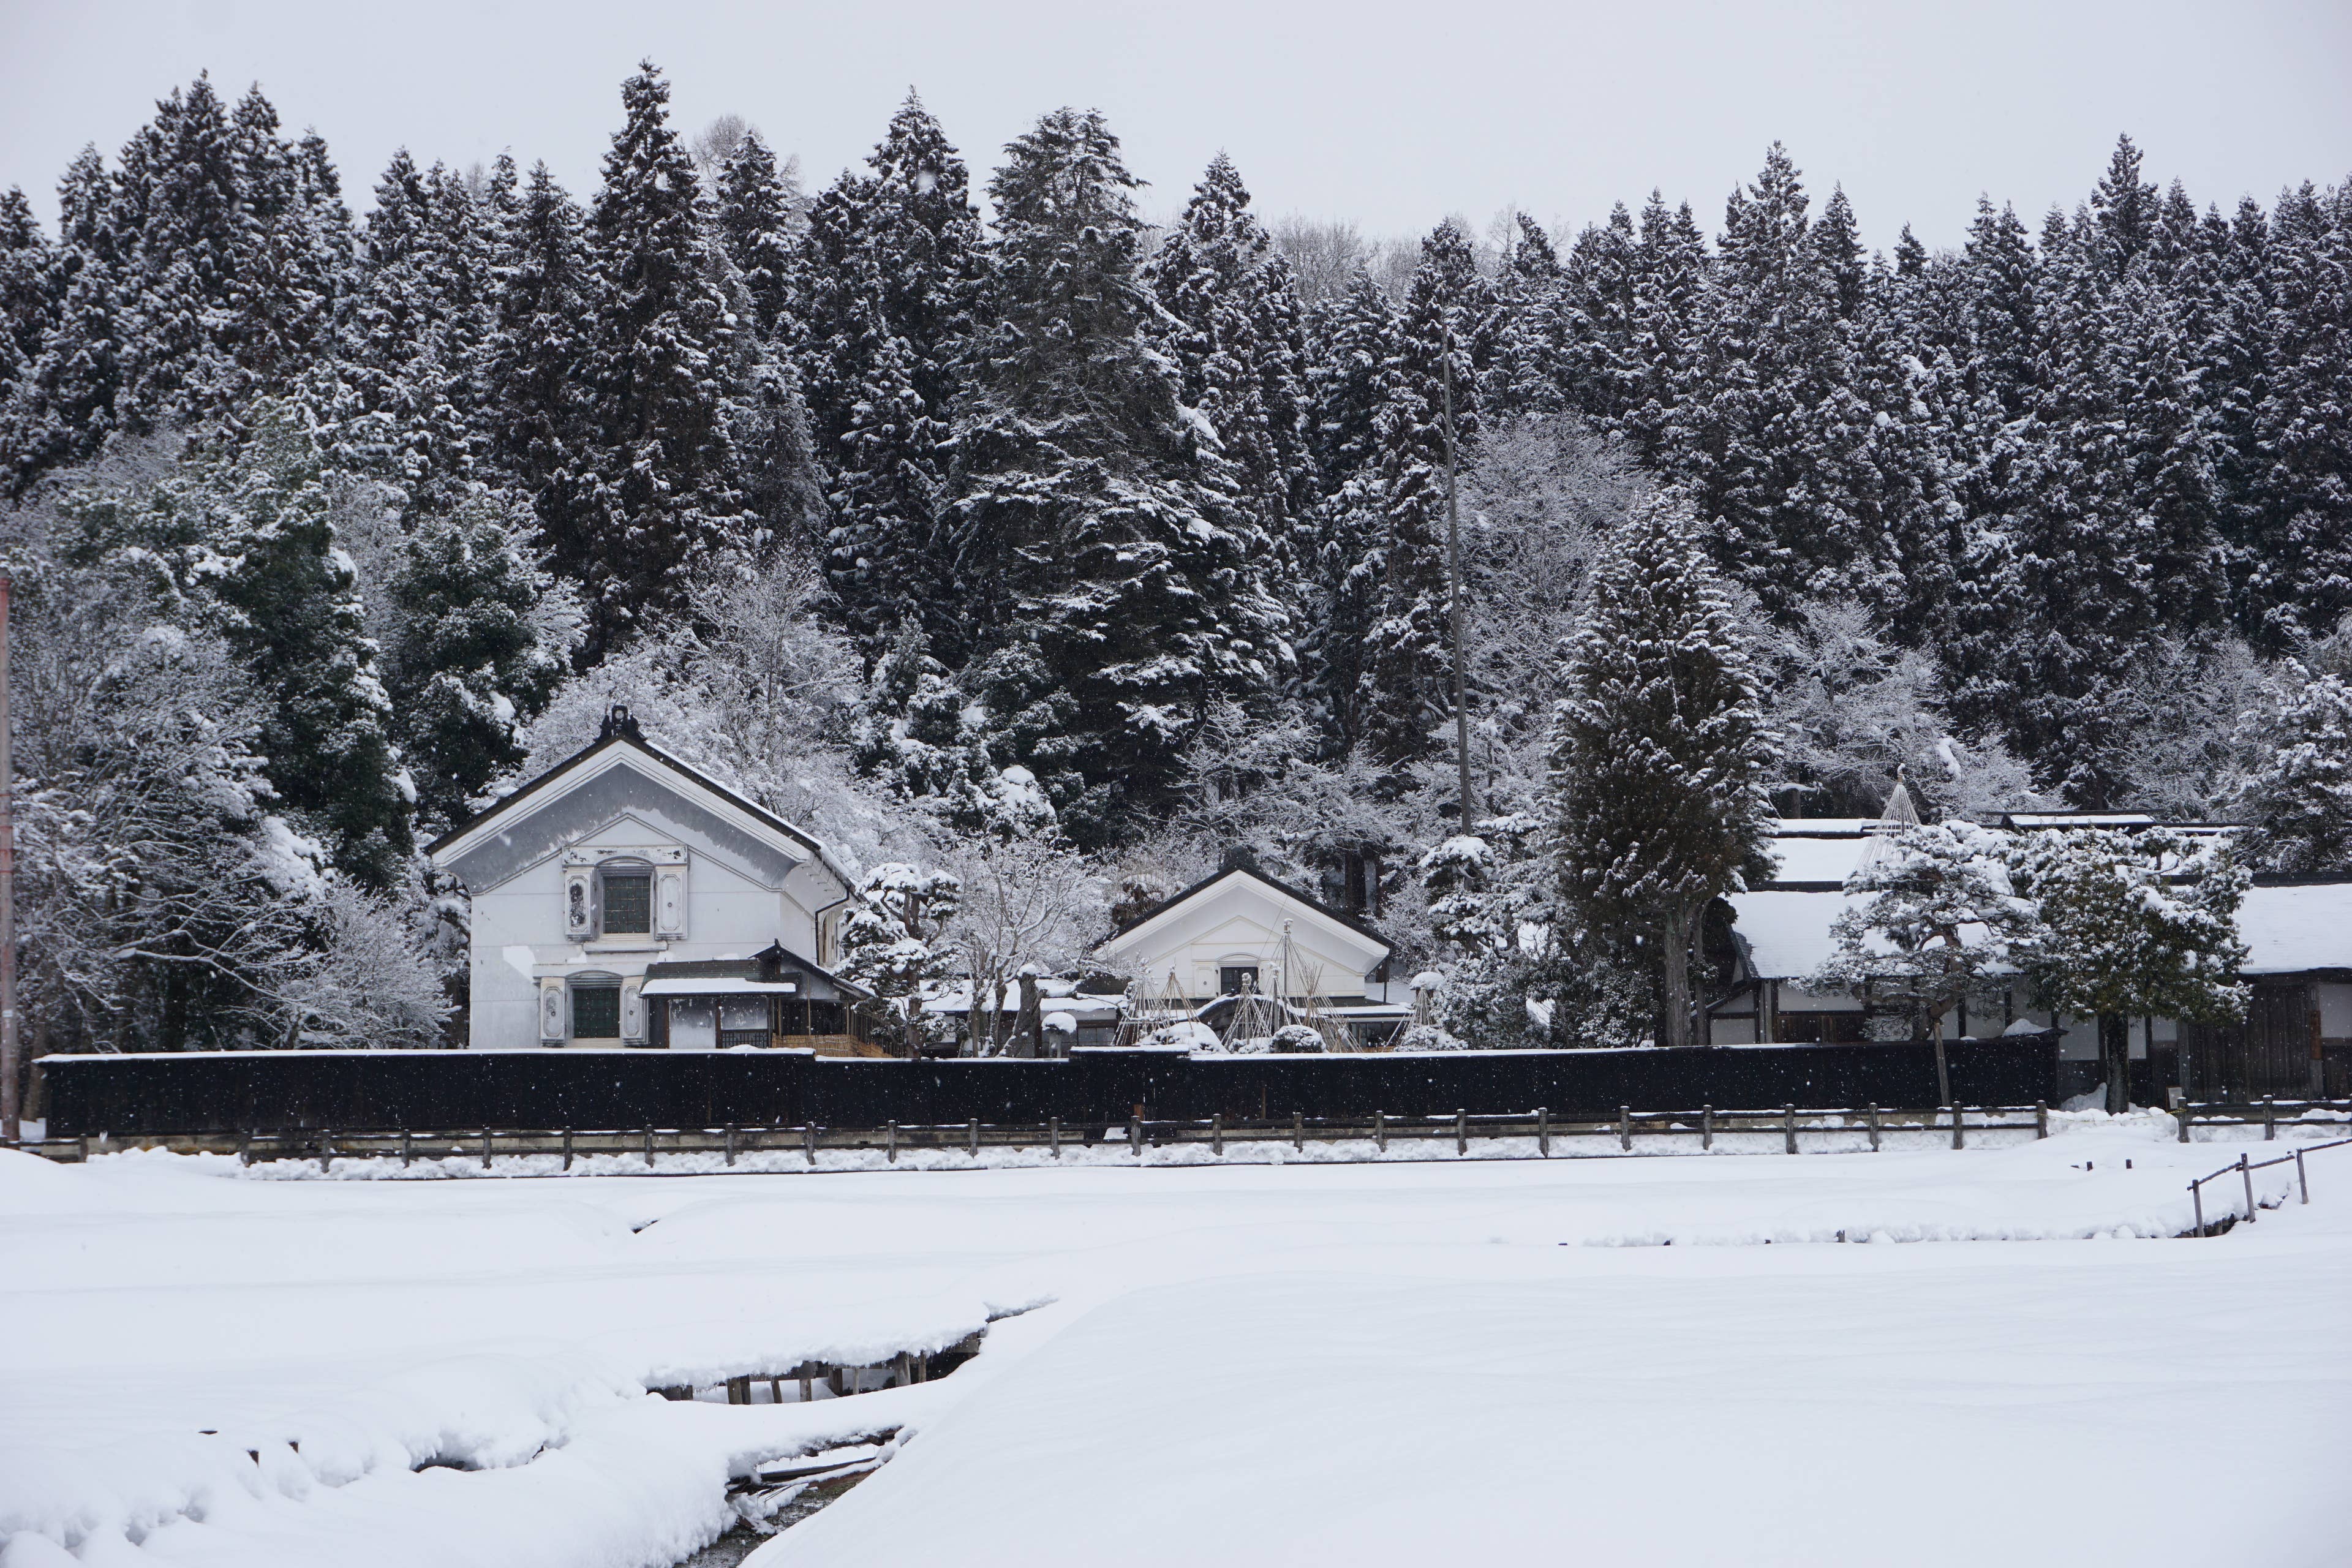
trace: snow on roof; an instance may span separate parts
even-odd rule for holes
[[[1836,837],[1776,836],[1771,847],[1780,863],[1774,879],[1780,882],[1823,882],[1843,884],[1853,869],[1856,862],[1870,839],[1861,834]]]
[[[2249,888],[2239,913],[2240,931],[2248,947],[2247,974],[2282,974],[2329,969],[2352,969],[2352,880]],[[1766,978],[1790,979],[1811,973],[1832,952],[1831,927],[1840,912],[1866,896],[1830,891],[1770,889],[1730,896],[1738,933],[1749,946],[1754,972]]]
[[[1748,942],[1755,973],[1768,979],[1791,979],[1812,973],[1833,952],[1831,925],[1848,905],[1863,901],[1860,897],[1838,892],[1768,889],[1730,895],[1737,932]]]
[[[2284,973],[2313,970],[2352,968],[2352,881],[2256,887],[2248,889],[2239,913],[2240,931],[2249,951],[2246,973]]]
[[[1879,819],[1873,817],[1783,818],[1779,819],[1778,836],[1811,837],[1856,837],[1867,834],[1879,824]]]

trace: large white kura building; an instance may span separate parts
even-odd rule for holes
[[[608,714],[600,739],[429,847],[434,864],[459,879],[471,897],[469,1045],[475,1048],[638,1046],[688,1049],[740,1044],[814,1044],[819,1049],[859,1050],[864,1030],[855,1005],[869,994],[830,973],[853,883],[816,840],[648,745],[623,707]]]

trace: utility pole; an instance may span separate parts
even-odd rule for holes
[[[13,1145],[20,1142],[19,1066],[19,1036],[16,978],[16,928],[14,906],[13,763],[11,749],[7,624],[11,577],[0,572],[0,1143]]]
[[[1457,447],[1454,412],[1451,329],[1449,321],[1443,337],[1443,405],[1446,460],[1446,493],[1449,530],[1449,575],[1450,626],[1453,658],[1453,700],[1455,720],[1459,779],[1460,832],[1470,833],[1473,817],[1471,767],[1468,748],[1465,637],[1462,591],[1463,574],[1457,493]]]

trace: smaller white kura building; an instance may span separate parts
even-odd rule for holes
[[[816,840],[648,745],[624,707],[608,713],[600,739],[430,846],[434,865],[460,880],[471,898],[469,1045],[477,1050],[558,1047],[714,1048],[725,1044],[845,1045],[861,1032],[852,1016],[868,994],[830,974],[853,883]]]
[[[1404,1013],[1390,997],[1391,944],[1371,927],[1262,873],[1238,857],[1222,870],[1136,917],[1094,949],[1097,960],[1129,976],[1139,994],[1201,1008],[1247,990],[1289,1001],[1315,996],[1343,1016],[1361,1013],[1391,1026]]]

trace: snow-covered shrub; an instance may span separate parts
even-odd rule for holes
[[[1466,1042],[1436,1025],[1421,1024],[1409,1026],[1399,1037],[1394,1048],[1401,1051],[1454,1051],[1470,1048]]]
[[[1312,1054],[1323,1052],[1326,1048],[1322,1036],[1314,1027],[1302,1024],[1290,1024],[1277,1029],[1268,1041],[1268,1049],[1276,1054]]]

